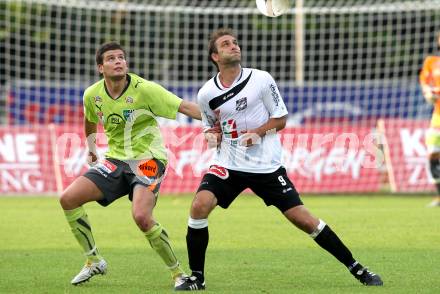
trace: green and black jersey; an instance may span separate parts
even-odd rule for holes
[[[165,162],[167,161],[166,151],[156,118],[161,117],[175,119],[182,99],[168,91],[158,84],[144,79],[130,72],[127,76],[128,82],[127,86],[119,97],[113,99],[107,92],[104,80],[99,81],[86,89],[83,97],[85,118],[89,121],[95,123],[102,122],[108,141],[109,148],[105,156],[121,160],[155,158]]]

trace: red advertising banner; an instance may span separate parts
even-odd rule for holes
[[[288,128],[281,133],[281,138],[284,150],[283,158],[288,174],[300,192],[370,192],[379,190],[381,176],[379,169],[384,162],[383,157],[377,147],[378,137],[368,128],[343,128],[332,125],[327,127],[313,128]],[[207,149],[201,129],[196,127],[162,128],[162,133],[168,152],[169,163],[167,169],[167,175],[161,185],[161,193],[194,193],[214,154],[214,149]],[[57,147],[62,178],[62,187],[66,187],[72,180],[86,170],[86,154],[80,128],[57,128]],[[102,155],[105,149],[105,144],[97,144],[104,147],[99,149]],[[106,142],[103,137],[101,142]]]
[[[393,192],[420,192],[435,191],[435,187],[432,182],[431,176],[429,170],[429,163],[427,157],[427,149],[425,143],[425,135],[429,125],[429,121],[404,120],[398,119],[387,119],[378,121],[379,128],[386,138],[385,151],[388,172],[390,185]]]
[[[56,192],[54,176],[56,169],[53,160],[51,136],[51,129],[47,127],[37,126],[21,126],[13,127],[10,126],[6,127],[0,127],[0,195],[11,194],[17,194],[21,195],[28,194],[46,194]]]
[[[379,136],[367,127],[340,127],[333,124],[319,127],[307,127],[287,128],[280,133],[283,149],[283,161],[289,175],[300,193],[345,192],[365,192],[378,191],[381,184],[381,168],[384,164],[383,153],[378,148]],[[38,189],[48,193],[59,193],[64,189],[77,177],[87,170],[87,156],[82,126],[57,126],[53,125],[49,128],[35,128],[31,130],[32,139],[28,143],[34,143],[27,152],[37,156],[25,159],[38,160],[38,164],[32,165],[32,172],[40,176],[41,183]],[[161,187],[161,193],[194,193],[214,154],[214,149],[207,149],[203,135],[198,127],[187,126],[183,127],[162,127],[162,135],[167,146],[169,160],[166,177]],[[20,137],[23,132],[27,134],[24,128],[10,128],[1,130],[0,145],[9,144],[9,138],[2,133]],[[10,181],[4,180],[12,177],[6,173],[1,177],[8,185],[2,185],[4,193],[14,192],[21,186],[15,185],[13,190]],[[102,157],[106,149],[106,140],[104,134],[97,136],[98,152]],[[5,166],[9,153],[0,153],[0,164]],[[34,193],[35,189],[26,191],[22,189],[22,193]]]
[[[381,169],[384,164],[383,152],[377,147],[381,137],[371,128],[366,127],[340,126],[333,124],[323,126],[287,128],[281,132],[281,141],[284,149],[283,160],[289,176],[294,183],[300,193],[345,192],[373,192],[379,190],[381,183]]]

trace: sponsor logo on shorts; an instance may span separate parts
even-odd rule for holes
[[[117,166],[107,160],[104,160],[100,162],[93,167],[95,169],[99,172],[105,177],[109,176],[107,175],[113,172],[117,169]]]
[[[212,165],[209,169],[207,173],[212,174],[224,180],[228,178],[229,177],[229,173],[227,169],[223,167],[216,165]]]
[[[108,169],[109,173],[114,172],[117,168],[117,166],[111,162],[107,160],[105,160],[101,163]]]
[[[143,186],[149,186],[149,189],[155,192],[159,187],[162,180],[165,176],[165,167],[159,160],[155,159],[145,159],[141,160],[129,160],[123,161],[128,164],[130,170],[136,177],[140,181],[145,185]]]
[[[139,164],[138,167],[138,174],[142,176],[151,177],[156,177],[158,173],[158,166],[156,161],[152,159],[147,161],[146,161]]]

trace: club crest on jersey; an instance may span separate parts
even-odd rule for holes
[[[134,100],[132,97],[128,96],[126,98],[126,103],[129,103],[131,104],[135,101]]]
[[[225,121],[222,122],[222,126],[223,136],[225,136],[227,138],[231,138],[233,139],[238,138],[238,134],[236,125],[236,121],[232,119]]]
[[[247,97],[242,97],[244,98],[241,98],[237,100],[236,101],[236,111],[241,111],[247,108]]]
[[[95,96],[94,98],[95,102],[102,102],[102,98],[99,96]]]
[[[227,169],[223,167],[216,165],[211,165],[207,173],[212,174],[224,180],[228,178],[229,177],[229,173]]]

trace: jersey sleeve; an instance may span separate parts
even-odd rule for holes
[[[278,88],[272,76],[268,73],[264,71],[264,78],[265,82],[261,84],[263,88],[262,93],[262,99],[265,106],[268,111],[271,118],[279,118],[284,116],[288,114],[287,109],[282,98]]]
[[[200,108],[202,119],[202,123],[204,131],[205,130],[209,128],[213,127],[217,119],[215,114],[214,112],[209,106],[208,100],[199,92],[197,98],[198,104]]]
[[[90,95],[88,90],[86,89],[83,96],[84,115],[86,119],[90,122],[94,123],[98,123],[99,121],[98,115],[97,114],[95,110],[95,106],[93,100],[93,96]]]
[[[175,119],[180,105],[183,100],[177,96],[164,88],[158,84],[151,82],[144,90],[146,95],[147,109],[151,111],[156,116],[162,117],[170,119]]]

